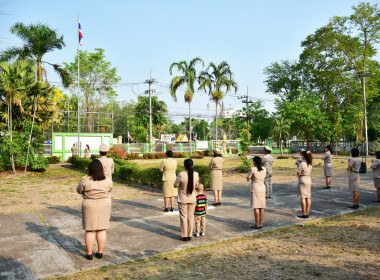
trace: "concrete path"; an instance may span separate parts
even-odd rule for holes
[[[162,208],[163,200],[161,196],[143,199],[113,201],[111,221],[104,259],[89,261],[84,258],[84,234],[81,224],[81,207],[67,208],[56,208],[52,205],[50,209],[32,213],[19,213],[0,216],[0,279],[39,279],[77,272],[111,264],[119,263],[199,245],[251,234],[258,232],[250,228],[253,222],[253,214],[249,207],[249,190],[247,186],[243,188],[234,188],[224,191],[222,207],[211,208],[206,219],[206,236],[195,238],[190,242],[183,242],[179,240],[180,234],[178,211],[171,213],[164,213]],[[329,190],[322,190],[324,183],[324,178],[313,180],[311,213],[308,221],[341,214],[351,211],[348,207],[352,201],[352,196],[347,187],[347,176],[334,177],[333,188]],[[268,200],[262,231],[273,229],[304,222],[306,221],[296,217],[300,212],[299,200],[296,196],[297,192],[296,181],[279,184],[275,184],[273,198]],[[372,201],[376,197],[370,172],[361,176],[361,197],[360,201],[361,209],[378,205]],[[206,192],[211,203],[213,199],[211,192]]]

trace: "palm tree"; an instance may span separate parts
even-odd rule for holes
[[[190,153],[192,152],[191,145],[191,136],[192,132],[191,117],[191,103],[193,98],[194,92],[194,84],[198,77],[197,76],[195,67],[198,62],[202,63],[202,67],[204,67],[204,63],[202,59],[197,57],[188,62],[185,61],[175,62],[171,64],[169,70],[171,76],[172,74],[172,69],[176,67],[178,72],[183,73],[183,76],[175,76],[172,80],[170,86],[171,95],[175,101],[177,101],[176,90],[182,85],[186,85],[187,89],[184,95],[185,102],[189,103],[189,133]]]
[[[10,61],[14,59],[21,60],[31,60],[36,64],[37,80],[41,82],[43,81],[43,64],[45,63],[51,65],[60,77],[64,86],[68,87],[71,82],[71,78],[68,72],[58,64],[50,63],[42,59],[44,55],[56,49],[61,49],[66,46],[63,40],[63,36],[58,37],[56,31],[45,25],[40,23],[27,25],[27,26],[22,23],[16,23],[10,28],[11,33],[19,37],[24,43],[22,47],[11,47],[5,50],[0,53],[0,61]]]
[[[6,104],[7,108],[7,113],[1,116],[7,120],[8,135],[11,143],[13,140],[13,111],[12,104],[19,106],[22,112],[24,111],[21,100],[23,95],[24,95],[32,81],[34,81],[34,74],[32,70],[32,65],[27,61],[18,61],[11,64],[4,62],[0,62],[0,95]],[[12,169],[15,174],[15,169],[14,154],[12,149],[10,149],[11,161]]]
[[[226,94],[232,90],[232,87],[236,92],[238,89],[238,85],[233,79],[233,74],[230,68],[230,65],[225,61],[223,61],[218,65],[211,62],[206,70],[201,72],[198,80],[200,85],[199,89],[204,89],[210,96],[210,100],[214,101],[216,106],[215,123],[215,140],[217,140],[217,135],[218,105],[222,108],[223,106],[222,100]]]
[[[225,118],[224,120],[223,118],[223,125],[224,129],[228,134],[228,140],[231,140],[231,133],[233,126],[233,120],[229,118]]]
[[[285,120],[282,116],[276,119],[275,118],[275,123],[273,132],[274,136],[277,140],[280,146],[281,154],[282,156],[283,154],[282,145],[281,141],[283,140],[290,135],[290,123],[286,118]]]

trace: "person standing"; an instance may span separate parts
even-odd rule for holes
[[[85,158],[90,158],[91,156],[89,144],[86,144],[85,151]]]
[[[78,154],[78,149],[75,143],[74,142],[72,148],[71,146],[72,156],[73,156]]]
[[[295,165],[296,163],[297,168],[299,164],[303,161],[302,156],[302,152],[306,150],[302,148],[299,150],[299,155],[300,155],[297,159]]]
[[[178,201],[178,205],[180,217],[181,237],[180,239],[183,241],[190,241],[192,235],[194,223],[194,216],[195,206],[196,200],[195,189],[199,184],[199,174],[193,170],[193,163],[192,159],[186,159],[184,162],[185,171],[179,173],[174,184],[175,187],[179,187]]]
[[[77,192],[83,196],[82,209],[82,225],[84,230],[86,231],[85,236],[85,240],[87,255],[86,257],[89,261],[93,259],[92,249],[96,239],[98,247],[98,250],[95,256],[100,259],[103,257],[103,252],[107,237],[106,231],[109,227],[111,208],[111,193],[113,185],[111,178],[105,176],[102,164],[99,160],[94,160],[90,163],[88,176],[81,180],[77,187]]]
[[[265,154],[262,158],[262,165],[266,170],[265,186],[266,190],[266,198],[269,199],[271,198],[272,194],[272,167],[274,160],[271,154],[271,149],[269,146],[265,146],[264,150],[264,154]]]
[[[372,160],[372,165],[369,167],[373,170],[373,174],[374,186],[377,190],[377,199],[373,201],[376,202],[380,203],[380,151],[375,152],[376,160]]]
[[[311,183],[312,185],[311,177],[312,165],[313,157],[311,151],[302,151],[302,157],[303,161],[299,164],[297,169],[298,183],[298,195],[300,199],[302,214],[299,218],[308,218],[311,205]]]
[[[329,145],[328,144],[325,148],[325,152],[322,158],[323,161],[324,159],[324,175],[326,179],[326,186],[322,189],[330,189],[331,187],[331,182],[333,171],[333,165],[332,161],[333,155],[333,150],[331,146]]]
[[[251,181],[251,185],[250,208],[254,209],[255,224],[251,227],[255,229],[262,229],[262,223],[264,215],[264,210],[266,206],[266,186],[265,188],[266,169],[262,165],[262,159],[256,155],[253,159],[254,167],[251,168],[248,174],[247,179],[248,182]]]
[[[195,211],[194,216],[195,214],[195,223],[196,227],[195,234],[196,237],[203,236],[205,236],[205,219],[207,211],[208,206],[208,202],[207,197],[204,193],[204,188],[203,184],[200,183],[196,188],[198,195],[197,193],[196,200]]]
[[[170,211],[173,212],[174,201],[176,196],[178,195],[178,189],[174,187],[174,183],[176,179],[176,177],[177,161],[171,157],[173,156],[173,151],[167,151],[166,154],[166,159],[162,160],[160,167],[160,172],[163,172],[162,183],[163,181],[163,189],[164,203],[165,207],[164,212],[169,212],[169,207],[168,209],[169,201],[170,201],[171,206]]]
[[[353,191],[353,205],[348,208],[354,209],[358,209],[359,207],[360,189],[359,191],[360,177],[359,172],[361,164],[361,160],[359,157],[360,154],[358,149],[357,148],[353,148],[352,150],[351,148],[351,154],[352,158],[348,160],[348,164],[347,171],[349,171],[349,191]]]
[[[210,175],[211,179],[211,188],[214,192],[214,202],[212,205],[216,206],[221,205],[221,200],[223,185],[222,172],[223,164],[223,160],[220,149],[216,148],[214,150],[213,148],[214,156],[210,162],[209,167],[211,171]]]
[[[109,150],[108,146],[106,144],[102,144],[99,146],[100,156],[99,161],[101,162],[104,168],[104,173],[106,177],[110,177],[112,180],[112,175],[114,172],[114,162],[112,158],[107,158],[107,154]]]

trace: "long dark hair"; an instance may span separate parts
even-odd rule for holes
[[[333,153],[333,149],[331,145],[327,145],[326,148],[327,149],[329,150],[332,155]]]
[[[306,162],[308,165],[312,165],[313,157],[311,152],[309,151],[303,151],[302,154],[305,158]]]
[[[89,171],[88,175],[91,176],[94,181],[98,181],[105,180],[104,169],[102,163],[98,160],[96,159],[91,162],[89,167]]]
[[[256,163],[256,168],[257,166],[258,171],[262,171],[263,170],[262,165],[262,159],[260,157],[256,156],[253,158],[253,162]]]
[[[353,148],[352,150],[351,148],[351,153],[352,157],[359,157],[360,153],[358,148]]]
[[[190,195],[193,193],[194,187],[194,177],[193,160],[191,159],[186,159],[184,162],[184,166],[188,173],[188,181],[186,190],[186,194]]]

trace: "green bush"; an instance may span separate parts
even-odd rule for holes
[[[100,158],[100,155],[98,154],[92,154],[91,157],[92,160]]]
[[[81,169],[88,169],[89,166],[92,161],[92,159],[82,158],[77,155],[75,155],[71,157],[70,161],[73,166],[78,168]]]
[[[346,156],[350,155],[350,151],[342,150],[340,151],[338,151],[338,155],[342,155]]]
[[[211,157],[214,155],[213,151],[209,150],[206,150],[204,154],[206,155],[204,156]]]
[[[47,157],[47,161],[48,159],[49,164],[56,164],[60,163],[60,157],[56,156],[49,156],[51,157]]]
[[[237,172],[242,173],[248,173],[251,167],[249,166],[247,166],[243,164],[239,165],[236,169]]]
[[[41,172],[46,171],[46,170],[49,166],[49,162],[47,158],[41,155],[37,155],[39,156],[30,156],[29,163],[30,164],[29,166],[32,171],[36,171]]]

